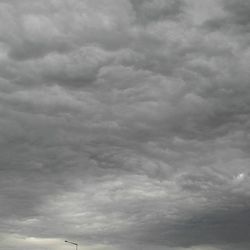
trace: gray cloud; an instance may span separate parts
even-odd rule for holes
[[[181,14],[184,3],[183,1],[166,1],[156,0],[152,1],[144,0],[134,0],[136,1],[131,1],[131,3],[133,7],[137,17],[138,22],[142,24],[167,19],[177,18],[179,14]]]
[[[159,1],[93,0],[34,1],[29,0],[21,1],[0,1],[0,204],[0,237],[3,249],[66,249],[71,246],[64,243],[65,239],[80,242],[80,249],[121,249],[159,249],[192,250],[249,249],[249,198],[250,194],[249,177],[249,114],[250,110],[249,73],[249,36],[248,3],[244,1],[181,1]]]
[[[214,19],[209,20],[206,24],[209,28],[216,29],[225,29],[229,31],[232,30],[237,33],[245,32],[249,32],[249,9],[250,7],[248,2],[246,1],[237,1],[231,0],[233,1],[221,1],[223,2],[223,6],[224,14],[220,17],[218,17]]]

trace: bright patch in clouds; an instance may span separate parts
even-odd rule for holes
[[[241,173],[239,174],[235,177],[235,179],[238,183],[239,182],[243,181],[245,178],[245,174],[243,173]]]

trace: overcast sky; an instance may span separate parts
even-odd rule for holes
[[[0,0],[0,250],[74,250],[74,246],[64,243],[64,239],[79,242],[79,250],[250,250],[250,170],[250,0]]]

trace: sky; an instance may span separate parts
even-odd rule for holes
[[[249,171],[250,155],[250,1],[245,0],[23,0],[0,0],[0,250],[69,250],[75,248],[64,240],[77,242],[80,250],[245,250],[250,249],[250,175]]]

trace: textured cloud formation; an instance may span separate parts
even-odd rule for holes
[[[249,141],[250,113],[250,50],[249,45],[250,17],[250,4],[245,0],[176,0],[59,0],[7,0],[0,0],[0,7],[0,231],[1,247],[6,250],[35,249],[68,249],[72,246],[64,243],[65,238],[80,243],[79,250],[139,250],[144,249],[205,250],[234,249],[245,250],[250,248],[250,228],[248,220],[250,213]]]

